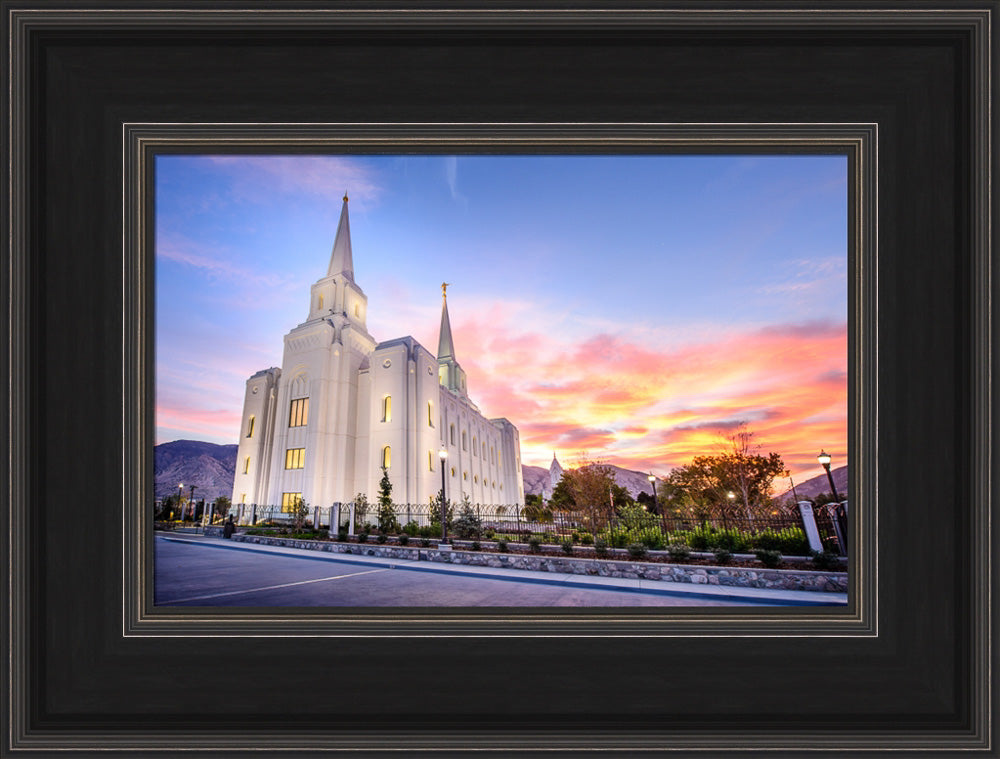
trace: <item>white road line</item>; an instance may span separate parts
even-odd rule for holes
[[[391,567],[320,578],[263,587],[190,597],[159,602],[161,606],[166,605],[235,595],[283,588],[307,584],[341,579],[379,572],[389,571]]]

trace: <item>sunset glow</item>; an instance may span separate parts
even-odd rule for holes
[[[368,296],[368,330],[379,341],[409,334],[435,352],[442,280],[449,282],[448,303],[458,359],[467,373],[470,396],[488,417],[506,417],[519,429],[523,463],[547,467],[555,450],[566,466],[584,451],[592,459],[664,476],[696,455],[719,452],[723,434],[746,421],[764,450],[780,453],[796,481],[822,473],[815,456],[824,447],[838,467],[847,463],[847,162],[843,156],[489,157],[406,156],[304,157],[282,156],[163,156],[157,159],[156,264],[156,443],[182,439],[236,443],[246,379],[260,369],[281,364],[282,335],[306,318],[310,284],[325,274],[343,193],[349,192],[356,281]]]

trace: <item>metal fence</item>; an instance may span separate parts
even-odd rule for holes
[[[746,513],[737,508],[709,508],[681,513],[655,514],[636,506],[614,511],[607,508],[581,509],[572,512],[511,505],[449,504],[445,510],[448,536],[522,542],[536,538],[546,543],[558,543],[568,540],[586,543],[602,540],[612,547],[624,547],[632,543],[643,543],[651,548],[662,548],[673,543],[683,543],[700,550],[723,548],[736,551],[772,547],[788,554],[807,554],[809,550],[802,517],[798,510],[775,510],[765,513]],[[441,508],[430,504],[393,504],[391,511],[380,512],[379,505],[346,503],[325,507],[310,507],[302,519],[303,527],[324,528],[353,535],[363,532],[405,533],[430,537],[441,535]],[[245,526],[288,525],[292,516],[280,507],[236,504],[229,509],[237,523]],[[843,553],[838,540],[838,531],[829,510],[821,507],[815,510],[818,531],[825,548]]]

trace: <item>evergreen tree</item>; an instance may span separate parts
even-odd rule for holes
[[[387,468],[382,467],[383,475],[379,483],[378,512],[378,516],[379,530],[384,533],[394,532],[398,532],[399,526],[391,497],[392,487]]]

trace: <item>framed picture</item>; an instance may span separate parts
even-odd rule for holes
[[[10,71],[8,300],[10,304],[9,565],[6,751],[59,754],[98,752],[467,754],[486,749],[518,757],[558,753],[799,752],[993,753],[992,600],[993,398],[991,94],[993,2],[942,10],[895,5],[879,8],[678,6],[538,8],[341,5],[298,8],[126,5],[73,9],[4,3]],[[168,160],[212,155],[231,162],[271,154],[297,160],[315,156],[564,156],[841,156],[845,165],[848,434],[851,510],[844,541],[851,565],[846,605],[744,609],[469,607],[156,605],[153,450],[158,416],[157,299],[185,297],[157,280],[158,222],[185,193],[156,191]],[[439,351],[432,362],[461,393],[463,375]],[[209,560],[191,572],[220,575],[233,570]],[[191,185],[188,201],[205,203],[204,186]],[[297,466],[282,444],[268,454]],[[448,474],[431,454],[427,471]]]

